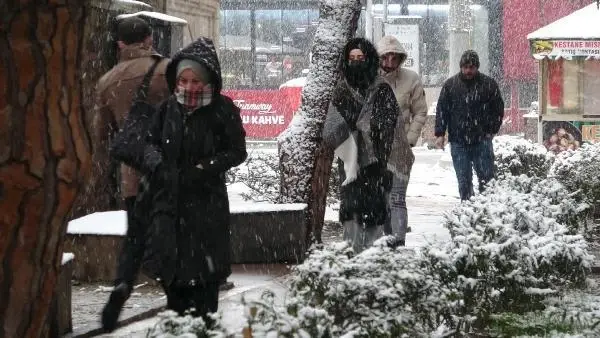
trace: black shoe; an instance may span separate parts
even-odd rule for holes
[[[226,281],[222,281],[219,286],[219,291],[226,291],[230,290],[234,288],[234,283],[232,282]]]
[[[393,249],[398,248],[396,247],[401,247],[405,246],[405,240],[403,240],[396,238],[394,238],[388,241],[388,246]]]
[[[112,332],[116,329],[119,316],[124,304],[129,297],[130,293],[130,289],[126,283],[119,283],[114,289],[111,293],[109,300],[102,312],[102,327],[104,331],[108,333]]]

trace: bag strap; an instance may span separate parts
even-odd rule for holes
[[[143,102],[147,98],[150,84],[152,78],[156,68],[162,60],[162,56],[152,55],[152,58],[156,60],[145,75],[140,86],[137,91],[134,101],[143,100]]]

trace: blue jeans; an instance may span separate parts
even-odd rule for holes
[[[406,200],[407,187],[409,182],[409,176],[398,176],[394,175],[391,190],[388,196],[388,214],[387,221],[384,228],[385,235],[393,235],[398,239],[404,241],[406,236],[408,219]]]
[[[485,185],[494,177],[494,156],[492,138],[486,138],[480,142],[472,144],[451,143],[451,154],[457,178],[460,196],[461,200],[467,200],[474,195],[472,171],[475,170],[478,180],[480,192],[484,190]]]

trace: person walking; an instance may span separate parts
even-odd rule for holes
[[[148,84],[148,91],[145,99],[152,104],[159,104],[170,94],[164,77],[168,60],[155,52],[152,48],[152,31],[150,25],[141,18],[133,17],[120,20],[117,29],[118,46],[120,55],[118,64],[100,78],[97,84],[92,132],[93,140],[93,156],[100,158],[108,158],[109,146],[112,134],[122,127],[131,107],[138,88],[146,74],[152,67],[153,73]],[[121,309],[131,292],[140,268],[143,251],[143,243],[146,227],[134,219],[133,214],[141,174],[134,169],[123,164],[120,168],[120,190],[127,215],[127,228],[126,237],[119,256],[114,288],[102,313],[102,324],[106,331],[114,330]]]
[[[230,216],[228,196],[225,180],[225,171],[240,164],[247,158],[245,135],[239,110],[230,98],[221,94],[222,84],[221,69],[213,41],[207,38],[200,38],[174,55],[166,70],[166,77],[171,95],[161,105],[155,117],[150,123],[146,145],[143,151],[145,183],[136,205],[137,212],[150,226],[143,268],[146,274],[153,278],[160,280],[167,296],[167,307],[181,315],[189,311],[195,316],[201,316],[210,323],[209,313],[217,311],[219,284],[231,274],[230,259]]]
[[[380,59],[380,70],[384,78],[390,85],[394,92],[399,108],[398,114],[402,116],[404,124],[400,125],[406,135],[407,140],[411,147],[416,146],[427,117],[427,105],[425,93],[420,77],[417,73],[409,69],[402,67],[408,55],[399,41],[394,36],[384,36],[377,44],[377,49]],[[389,204],[390,214],[386,223],[387,233],[393,234],[396,238],[398,245],[404,246],[408,224],[408,216],[406,202],[406,195],[410,174],[410,168],[408,174],[400,173],[394,176],[388,202]]]
[[[462,201],[470,199],[473,195],[472,171],[475,170],[478,180],[480,193],[485,188],[485,184],[494,178],[494,155],[492,139],[498,132],[502,124],[504,113],[504,104],[499,87],[495,80],[479,71],[480,61],[477,53],[472,50],[466,50],[460,58],[460,72],[447,80],[443,85],[437,104],[435,130],[436,148],[444,149],[446,133],[448,134],[448,141],[451,145],[451,154],[457,178],[460,197]]]
[[[378,238],[384,234],[384,226],[389,215],[387,201],[392,182],[392,177],[397,174],[408,174],[414,158],[403,127],[404,123],[391,87],[378,75],[379,59],[375,46],[364,38],[353,38],[344,47],[340,78],[333,94],[324,126],[323,136],[325,144],[334,150],[338,160],[341,181],[340,194],[340,220],[344,227],[344,239],[350,242],[357,253],[370,246]]]

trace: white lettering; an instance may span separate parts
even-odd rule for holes
[[[242,110],[260,111],[258,112],[261,114],[272,114],[276,112],[272,111],[271,112],[272,106],[272,104],[266,103],[247,103],[243,100],[237,99],[238,100],[234,100],[234,104],[240,108]]]
[[[285,125],[285,117],[282,115],[242,115],[242,120],[243,124],[262,125]]]

